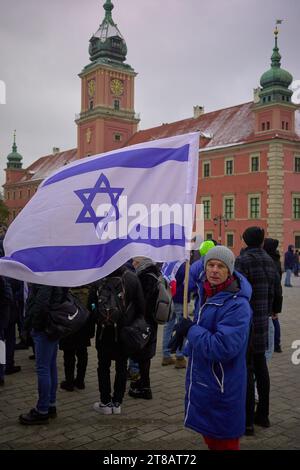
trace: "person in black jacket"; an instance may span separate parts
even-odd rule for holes
[[[0,362],[0,386],[4,386],[4,375],[6,359],[6,350],[5,346],[6,332],[9,322],[11,306],[13,301],[13,293],[11,288],[11,284],[9,283],[9,279],[2,276],[0,276],[0,340],[2,343],[1,347],[2,349],[2,356]]]
[[[273,261],[267,253],[262,248],[264,240],[264,230],[259,227],[249,227],[243,234],[243,239],[247,246],[243,254],[236,259],[235,265],[235,269],[244,275],[248,280],[252,287],[252,296],[250,302],[253,312],[253,325],[252,332],[250,336],[247,361],[248,376],[247,389],[246,416],[246,434],[251,435],[254,433],[253,423],[263,427],[270,427],[269,414],[269,404],[270,382],[269,374],[265,356],[265,352],[268,348],[268,333],[269,317],[281,310],[282,302],[282,297],[280,293],[280,279]],[[254,377],[256,378],[259,401],[255,412]]]
[[[21,424],[27,425],[38,424],[47,424],[49,421],[49,417],[56,417],[56,411],[57,372],[57,366],[56,362],[58,346],[58,340],[49,340],[45,332],[48,320],[48,314],[53,304],[61,304],[67,299],[68,288],[47,286],[35,284],[31,284],[26,306],[25,328],[30,331],[35,345],[36,365],[36,369],[38,381],[38,400],[35,408],[31,409],[28,413],[20,415],[19,419]]]
[[[279,241],[275,239],[269,238],[264,239],[264,244],[263,248],[271,258],[272,258],[276,268],[281,281],[282,275],[282,270],[280,258],[280,254],[278,250]],[[282,310],[278,302],[277,309],[277,313],[273,313],[272,318],[273,323],[274,327],[274,351],[278,353],[282,353],[281,342],[281,330],[278,315]],[[282,288],[280,283],[278,295],[282,294]]]
[[[96,412],[107,415],[112,414],[120,414],[126,387],[128,354],[124,349],[120,337],[120,332],[123,326],[130,326],[136,318],[140,316],[144,317],[145,306],[142,288],[138,278],[134,273],[121,266],[121,267],[103,279],[95,283],[91,289],[89,301],[89,307],[95,319],[97,325],[96,336],[96,347],[98,355],[98,379],[100,398],[99,402],[94,403],[93,408]],[[101,322],[99,312],[99,299],[101,299],[101,289],[103,289],[103,281],[112,285],[121,283],[122,288],[122,292],[116,292],[121,304],[121,313],[118,322],[114,325],[108,323],[105,325]],[[115,361],[115,377],[112,395],[111,391],[110,369],[112,361]]]
[[[156,350],[158,325],[154,318],[157,297],[158,293],[157,286],[157,280],[150,275],[160,276],[160,272],[158,268],[151,259],[143,257],[135,257],[133,260],[133,264],[136,270],[136,273],[142,285],[146,306],[145,317],[146,321],[151,329],[151,334],[150,339],[145,348],[138,354],[131,358],[139,363],[140,379],[131,383],[128,395],[134,398],[152,399],[152,392],[150,384],[150,373],[151,359],[155,356]]]
[[[61,382],[60,387],[61,388],[67,391],[74,391],[74,387],[75,387],[81,390],[85,389],[85,377],[88,361],[88,347],[92,345],[90,340],[94,335],[94,325],[91,320],[91,315],[80,330],[75,333],[60,340],[59,347],[63,351],[64,359],[65,380]],[[71,292],[79,301],[82,305],[88,308],[89,286],[87,285],[72,288]],[[75,379],[75,371],[76,357],[77,359],[77,364],[76,366],[77,374]]]

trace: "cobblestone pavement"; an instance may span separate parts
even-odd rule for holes
[[[159,327],[160,333],[157,355],[153,361],[151,380],[152,379],[153,400],[137,400],[126,396],[122,408],[122,415],[103,416],[95,413],[92,408],[93,403],[98,400],[96,355],[94,347],[89,348],[89,361],[85,390],[71,392],[58,390],[58,417],[48,425],[28,427],[18,424],[18,415],[22,412],[27,411],[36,403],[36,382],[33,361],[28,359],[30,351],[16,351],[16,364],[22,365],[22,371],[12,376],[7,376],[5,387],[0,388],[0,450],[11,449],[83,449],[128,450],[132,449],[161,450],[200,450],[205,448],[200,435],[183,427],[183,407],[185,370],[177,370],[172,366],[161,367],[161,337],[162,327]],[[274,353],[270,366],[271,386],[270,418],[272,426],[268,429],[256,427],[255,436],[242,438],[241,449],[300,449],[300,365],[293,365],[291,359],[294,350],[290,347],[294,340],[300,340],[300,277],[292,279],[294,288],[284,288],[284,307],[281,318],[283,354]],[[59,378],[62,379],[62,356],[59,352]]]

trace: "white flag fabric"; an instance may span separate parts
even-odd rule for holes
[[[69,287],[87,284],[108,275],[134,256],[145,256],[159,262],[164,262],[187,258],[187,241],[191,240],[198,180],[199,133],[192,133],[136,145],[76,161],[59,169],[41,183],[37,192],[9,227],[4,242],[5,257],[0,260],[0,274],[24,281],[48,285]]]

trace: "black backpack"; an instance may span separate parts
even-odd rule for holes
[[[125,312],[124,301],[124,295],[122,277],[107,277],[99,280],[96,290],[97,299],[96,312],[96,323],[101,327],[100,338],[101,340],[103,332],[106,327],[114,327],[115,331],[115,339],[117,342],[117,329]]]

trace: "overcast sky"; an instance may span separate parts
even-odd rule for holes
[[[273,31],[276,18],[284,20],[280,27],[279,46],[282,57],[282,67],[288,70],[295,79],[300,79],[299,41],[300,23],[300,0],[114,0],[113,17],[126,41],[128,49],[127,62],[137,71],[135,110],[141,114],[141,129],[191,117],[193,112],[193,105],[203,105],[206,112],[238,104],[252,100],[253,88],[258,86],[261,74],[269,68],[274,40]],[[89,62],[88,47],[90,38],[96,31],[104,16],[103,0],[0,0],[0,79],[6,83],[6,105],[0,104],[0,184],[4,181],[3,169],[6,165],[6,156],[11,150],[13,130],[17,129],[18,150],[23,156],[23,168],[27,166],[38,158],[51,153],[54,146],[64,150],[77,147],[75,113],[80,113],[80,81],[78,74]]]

